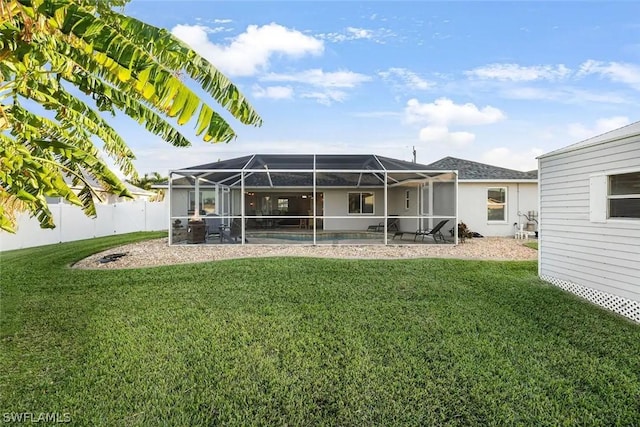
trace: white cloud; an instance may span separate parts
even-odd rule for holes
[[[379,72],[379,76],[395,85],[406,87],[411,90],[427,90],[435,86],[435,83],[426,80],[422,78],[417,74],[404,68],[397,68],[393,67],[385,71]]]
[[[419,140],[423,142],[434,143],[440,143],[450,145],[458,148],[466,146],[470,144],[475,140],[475,136],[473,133],[461,131],[455,132],[450,132],[447,126],[428,126],[421,129],[419,133]]]
[[[201,25],[178,25],[172,29],[173,35],[181,39],[218,68],[225,74],[233,76],[246,76],[253,75],[268,68],[271,57],[277,55],[296,57],[321,54],[324,49],[323,41],[306,35],[296,30],[292,30],[277,24],[273,23],[259,27],[255,25],[248,26],[245,32],[237,36],[226,47],[210,42],[207,36],[209,29]]]
[[[317,35],[318,38],[335,43],[341,43],[354,40],[369,40],[378,43],[383,44],[387,38],[395,36],[393,32],[385,28],[375,29],[369,29],[353,27],[348,27],[342,32],[335,32],[320,34]]]
[[[221,33],[221,32],[230,31],[230,29],[225,27],[219,26],[217,27],[210,28],[212,27],[207,27],[206,31],[210,34]]]
[[[632,64],[616,62],[611,62],[607,63],[600,61],[588,60],[581,65],[578,75],[582,76],[592,74],[597,74],[608,78],[612,81],[626,84],[637,90],[640,90],[640,66]]]
[[[614,116],[616,117],[602,118],[597,120],[593,126],[589,127],[579,123],[571,123],[568,127],[568,132],[571,137],[577,140],[582,140],[596,136],[621,127],[628,125],[630,122],[629,118],[624,116]]]
[[[542,80],[558,80],[567,77],[571,74],[571,70],[562,64],[556,65],[547,65],[525,66],[510,63],[502,64],[495,63],[464,72],[467,76],[482,79],[492,79],[502,81],[512,81],[516,82]]]
[[[509,88],[500,91],[501,96],[512,99],[535,100],[542,100],[558,102],[569,104],[591,102],[613,104],[625,104],[633,102],[620,93],[610,92],[602,92],[598,93],[566,86],[568,87],[545,88],[525,87]]]
[[[349,71],[325,72],[320,69],[313,69],[295,73],[287,74],[270,73],[260,77],[260,81],[271,82],[279,82],[294,83],[303,86],[311,86],[315,90],[310,90],[298,89],[301,98],[315,99],[319,103],[323,105],[330,105],[336,102],[343,102],[347,97],[347,93],[344,89],[351,89],[363,83],[372,80],[369,76]]]
[[[255,98],[285,99],[289,99],[293,98],[293,88],[286,86],[272,86],[264,88],[258,85],[254,85],[252,88],[252,93]]]
[[[353,39],[371,39],[373,36],[373,31],[361,28],[348,27],[347,29],[347,33],[351,35]]]
[[[498,147],[490,150],[481,155],[480,162],[510,169],[524,171],[534,170],[538,168],[537,157],[544,154],[544,150],[535,147],[524,151],[513,151],[512,149],[504,147]]]
[[[430,124],[443,125],[478,125],[495,123],[506,118],[502,111],[496,108],[490,106],[486,106],[480,109],[472,103],[460,104],[456,104],[451,100],[447,98],[440,98],[431,103],[422,104],[416,98],[408,100],[405,110],[405,118],[408,123],[413,123],[426,122]]]
[[[490,124],[504,119],[505,115],[498,109],[490,106],[486,106],[480,109],[473,104],[455,104],[452,100],[445,98],[440,98],[431,103],[422,104],[416,99],[410,99],[405,110],[405,122],[410,123],[428,123],[419,131],[419,137],[421,141],[433,143],[439,142],[456,147],[462,147],[471,144],[475,139],[475,134],[465,131],[451,131],[449,126],[454,125],[468,126]]]
[[[320,69],[312,69],[301,72],[289,74],[281,74],[271,73],[261,77],[261,81],[291,82],[304,83],[319,87],[332,88],[352,88],[360,84],[372,80],[369,76],[349,71],[325,72]]]
[[[323,92],[315,92],[303,93],[300,97],[305,98],[315,99],[320,104],[329,106],[335,102],[342,102],[346,99],[347,95],[345,92],[338,90],[332,90],[330,89]]]

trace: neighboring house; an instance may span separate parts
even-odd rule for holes
[[[640,121],[544,155],[539,158],[540,182],[540,223],[539,274],[542,279],[634,320],[640,323]]]
[[[107,192],[100,186],[94,188],[100,195],[104,203],[108,204],[125,202],[133,200],[148,201],[154,201],[157,197],[157,193],[143,189],[123,180],[123,182],[126,188],[132,193],[133,199],[125,197],[121,197]]]
[[[233,219],[244,220],[243,232],[270,229],[304,229],[313,232],[314,244],[317,232],[367,231],[371,225],[390,224],[389,217],[393,217],[401,231],[413,232],[419,229],[429,229],[442,219],[449,219],[446,230],[453,229],[457,221],[456,210],[457,174],[450,170],[434,170],[424,165],[373,155],[281,155],[257,154],[171,171],[168,192],[171,207],[170,220],[175,233],[171,233],[171,243],[178,243],[185,239],[183,228],[191,221],[201,219],[210,220],[209,231],[219,223],[230,224]],[[387,233],[379,233],[381,242],[387,243]],[[219,217],[215,223],[210,217]]]
[[[538,182],[537,171],[523,172],[452,157],[447,157],[426,165],[429,169],[439,170],[458,170],[458,219],[465,223],[471,231],[477,232],[484,236],[514,236],[514,232],[522,225],[524,230],[528,230],[533,237],[537,229],[538,203]]]

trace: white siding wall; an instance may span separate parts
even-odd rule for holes
[[[590,215],[590,179],[592,175],[633,168],[640,169],[640,137],[554,154],[540,159],[540,204],[541,214],[539,271],[541,275],[580,285],[640,302],[640,220],[599,220]]]
[[[538,183],[532,183],[490,182],[474,183],[459,181],[459,220],[465,223],[471,231],[477,232],[485,236],[513,236],[515,230],[514,223],[527,222],[526,217],[518,217],[518,212],[538,211]],[[507,187],[507,209],[506,222],[488,222],[487,217],[487,190],[494,187]]]

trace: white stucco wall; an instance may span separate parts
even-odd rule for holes
[[[336,189],[323,189],[324,197],[324,214],[334,216],[344,216],[350,218],[325,218],[324,223],[324,230],[366,230],[369,225],[376,224],[384,220],[376,217],[384,216],[384,191],[381,189],[360,189],[356,190]],[[348,192],[374,192],[374,214],[349,214],[348,209]]]
[[[459,220],[465,223],[471,231],[477,232],[485,236],[513,236],[515,230],[514,223],[527,223],[526,217],[518,215],[518,211],[525,214],[531,211],[539,212],[538,203],[538,183],[497,182],[477,182],[459,181],[459,198],[458,202],[459,212]],[[487,190],[493,187],[503,187],[507,189],[507,211],[506,220],[502,222],[487,221]]]
[[[410,187],[408,188],[403,188],[398,191],[392,193],[390,197],[390,202],[392,206],[397,206],[397,210],[392,212],[390,209],[390,214],[396,214],[402,216],[416,216],[420,214],[419,195],[419,191],[420,187]],[[412,218],[400,218],[400,225],[399,229],[403,231],[412,231],[418,229],[419,220]],[[406,191],[409,191],[409,207],[406,209]]]
[[[455,215],[456,200],[455,197],[455,183],[451,182],[435,182],[433,185],[433,190],[432,213],[435,217],[429,220],[429,223],[422,228],[428,228],[430,229],[437,225],[443,218],[438,217],[439,215],[446,216],[450,216]],[[456,219],[449,219],[442,229],[443,234],[448,234],[449,230],[454,227],[456,223]]]
[[[170,196],[171,204],[171,216],[175,217],[182,216],[187,216],[188,212],[188,189],[173,189]]]
[[[384,190],[364,188],[358,189],[330,189],[317,187],[317,191],[323,194],[323,208],[318,210],[318,215],[341,216],[346,218],[324,218],[323,230],[348,231],[361,230],[365,231],[370,225],[374,225],[384,221]],[[420,216],[420,198],[418,186],[388,188],[388,207],[387,214],[395,216]],[[434,215],[455,215],[455,195],[453,182],[435,182],[433,186],[434,202]],[[348,194],[352,192],[374,192],[374,214],[348,214]],[[182,216],[187,218],[188,195],[189,189],[175,188],[171,195],[172,217]],[[419,228],[430,228],[438,222],[437,218],[432,220],[433,224],[429,224],[427,220],[423,220],[424,225],[420,227],[420,220],[413,218],[400,218],[400,229],[406,231],[414,231]],[[234,215],[240,215],[240,191],[234,190],[231,194],[232,211]],[[409,190],[409,208],[406,207],[406,194]],[[447,224],[447,230],[451,227],[455,220],[451,219],[451,225]],[[428,197],[428,189],[423,197]],[[229,212],[228,206],[224,211]],[[429,213],[425,209],[425,214]]]

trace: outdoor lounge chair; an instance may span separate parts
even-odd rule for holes
[[[431,235],[437,244],[439,240],[443,242],[447,242],[445,238],[441,231],[442,227],[450,220],[446,219],[441,221],[430,230],[418,230],[415,232],[414,241],[416,241],[418,236],[422,236],[422,241],[424,241],[425,236]]]
[[[399,218],[395,217],[391,217],[387,218],[387,231],[396,231],[396,233],[399,229]],[[380,223],[373,225],[369,225],[367,231],[384,231],[384,222],[380,222]]]
[[[437,223],[432,229],[428,230],[423,230],[419,229],[414,232],[405,232],[397,230],[394,234],[393,239],[399,235],[401,240],[404,234],[414,234],[414,241],[417,241],[418,236],[422,236],[422,241],[424,241],[424,237],[431,235],[434,239],[435,243],[442,242],[446,242],[445,238],[441,231],[444,226],[449,220],[445,219]]]

